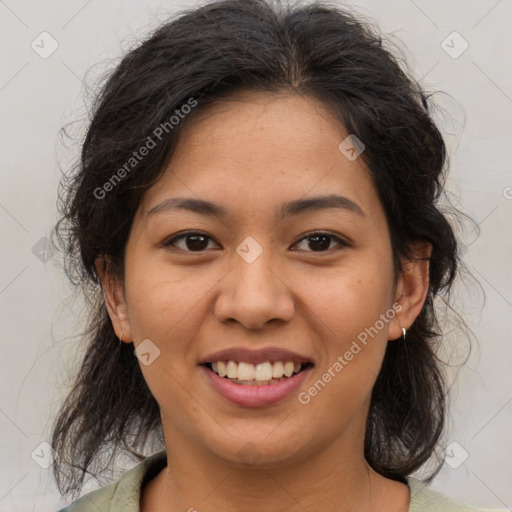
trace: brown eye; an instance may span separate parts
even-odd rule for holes
[[[163,243],[163,246],[167,247],[170,246],[176,247],[181,250],[188,252],[199,252],[203,251],[207,248],[209,240],[213,240],[210,237],[204,234],[196,232],[188,232],[172,238]],[[180,247],[177,243],[183,241]]]
[[[331,242],[334,241],[340,246],[348,246],[348,244],[338,237],[334,235],[329,233],[318,232],[316,233],[312,233],[300,240],[299,244],[305,241],[305,240],[309,240],[307,246],[310,250],[309,252],[326,252],[331,249]]]

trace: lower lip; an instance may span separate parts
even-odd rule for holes
[[[293,394],[301,384],[311,367],[308,367],[292,377],[284,378],[277,383],[264,385],[245,385],[235,383],[226,378],[220,376],[202,364],[202,370],[210,381],[216,391],[227,400],[235,404],[246,407],[257,407],[266,406],[278,403]]]

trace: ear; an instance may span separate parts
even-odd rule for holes
[[[395,299],[395,303],[399,304],[401,308],[396,308],[397,313],[395,317],[391,320],[388,332],[388,340],[395,340],[402,336],[402,328],[408,330],[422,310],[429,288],[429,267],[432,248],[431,243],[424,241],[417,241],[410,244],[409,247],[412,254],[411,259],[404,259],[401,264],[401,269],[396,288]]]
[[[102,287],[104,298],[108,313],[113,325],[117,337],[126,343],[131,343],[132,339],[128,318],[126,301],[124,296],[122,283],[115,277],[111,271],[111,263],[108,257],[101,256],[96,259],[95,264],[96,270]]]

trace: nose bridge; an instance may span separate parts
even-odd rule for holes
[[[249,236],[237,248],[233,258],[232,268],[223,284],[216,305],[216,314],[219,320],[224,321],[230,319],[236,320],[248,328],[255,329],[260,327],[272,319],[289,320],[293,314],[293,300],[287,286],[280,277],[271,250],[265,249]]]

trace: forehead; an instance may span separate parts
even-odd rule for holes
[[[338,147],[349,136],[342,125],[321,102],[311,97],[288,93],[251,92],[238,93],[199,110],[185,125],[170,163],[159,182],[146,192],[140,212],[145,215],[160,202],[172,196],[186,196],[222,203],[237,202],[239,209],[252,209],[254,214],[260,206],[268,209],[270,203],[279,203],[309,196],[339,194],[361,205],[363,210],[375,208],[377,197],[369,171],[361,158],[350,160]]]
[[[247,157],[253,158],[259,155],[264,158],[278,157],[282,159],[297,160],[306,153],[325,151],[330,147],[336,149],[338,145],[346,136],[344,128],[322,103],[312,97],[288,92],[274,93],[254,91],[241,91],[217,101],[199,110],[185,127],[177,148],[177,154],[186,144],[187,152],[194,151],[204,154],[210,146],[215,149],[217,158],[221,150],[226,158],[230,155],[238,158],[243,151]]]

